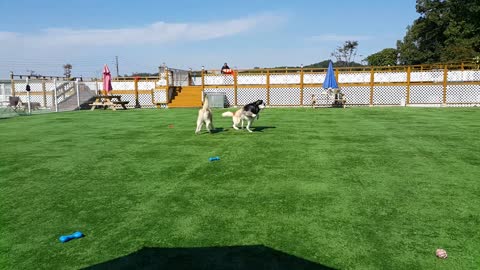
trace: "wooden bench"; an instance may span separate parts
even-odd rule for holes
[[[121,95],[100,95],[95,97],[96,98],[94,102],[89,104],[92,108],[90,109],[93,110],[97,107],[101,106],[105,109],[107,108],[111,108],[112,110],[116,110],[116,106],[119,105],[124,109],[126,110],[127,108],[125,105],[129,103],[129,101],[122,101],[121,99]],[[112,99],[117,99],[115,100]]]
[[[112,101],[113,104],[117,105],[121,105],[123,109],[127,109],[125,105],[129,103],[129,101]]]

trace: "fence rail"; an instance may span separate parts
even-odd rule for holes
[[[208,70],[190,71],[160,67],[158,77],[124,77],[116,78],[112,81],[113,93],[122,95],[122,100],[130,101],[129,106],[153,107],[158,103],[169,103],[175,88],[186,86],[196,86],[206,92],[223,92],[226,96],[226,104],[233,106],[242,105],[261,98],[270,106],[310,106],[314,98],[317,105],[327,105],[331,102],[322,85],[326,75],[326,69],[322,68],[255,69],[234,71],[230,74],[222,74],[220,70]],[[447,65],[429,65],[386,67],[370,67],[336,68],[335,75],[341,89],[347,100],[347,106],[390,106],[403,104],[413,106],[470,106],[480,104],[480,68],[475,64],[449,64]],[[33,96],[37,96],[45,107],[52,106],[51,94],[54,86],[50,78],[30,79]],[[13,95],[25,95],[25,81],[12,76],[11,85]],[[83,80],[83,86],[98,93],[102,90],[103,85],[101,79]],[[57,85],[68,84],[69,80],[58,78]]]

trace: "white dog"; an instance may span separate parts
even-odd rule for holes
[[[204,100],[203,107],[199,110],[198,114],[196,131],[195,132],[196,134],[200,133],[202,127],[205,122],[206,129],[211,133],[214,128],[213,125],[213,118],[212,113],[209,107],[208,100],[209,99],[205,96],[204,95]]]

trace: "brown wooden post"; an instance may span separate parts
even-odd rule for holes
[[[444,65],[444,69],[443,84],[443,102],[442,102],[444,106],[446,105],[447,101],[447,90],[448,74],[448,70],[447,65]]]
[[[15,96],[15,84],[13,72],[10,73],[11,85],[11,92],[12,96],[16,97]]]
[[[169,102],[170,102],[169,97],[170,88],[169,73],[168,69],[165,64],[164,62],[163,66],[164,68],[164,72],[166,80],[166,101]]]
[[[201,75],[201,81],[202,87],[202,91],[204,91],[205,85],[205,71],[204,66],[202,66]]]
[[[410,104],[410,91],[411,75],[411,68],[412,67],[408,66],[407,71],[407,78],[406,95],[406,103],[407,105]]]
[[[42,87],[43,97],[43,101],[44,107],[47,107],[47,101],[46,90],[46,86],[45,79],[42,79]]]
[[[140,104],[139,103],[139,99],[138,86],[138,82],[140,78],[139,77],[135,77],[134,82],[134,86],[135,102],[135,108],[141,108]]]
[[[192,86],[193,85],[192,82],[193,78],[192,80],[192,68],[190,68],[188,74],[188,86]]]
[[[267,105],[270,105],[270,71],[271,70],[267,69],[266,78],[266,99],[267,99],[266,101]]]
[[[302,106],[304,105],[303,101],[304,93],[304,71],[303,64],[301,65],[300,78],[300,105]]]
[[[169,74],[168,69],[165,65],[164,67],[164,70],[166,78],[166,85],[168,90],[169,86],[169,82],[170,84],[169,79]]]
[[[154,89],[156,88],[152,88],[151,91],[151,95],[152,105],[155,105],[154,94]]]
[[[374,69],[372,66],[371,70],[370,79],[370,102],[369,106],[373,106],[374,87]]]
[[[152,102],[155,106],[156,104],[155,103],[155,90],[157,90],[157,82],[155,82],[155,86],[153,90],[152,91]],[[161,66],[159,66],[158,69],[158,82],[162,81],[161,80]],[[166,99],[165,99],[167,102],[168,104],[168,88],[165,95]],[[158,105],[155,107],[159,108],[160,105]]]
[[[334,71],[336,82],[337,80],[337,84],[339,84],[339,78],[338,80],[339,76],[339,71],[340,70],[336,69]],[[340,85],[339,86],[340,88]]]
[[[238,92],[238,86],[237,81],[238,77],[237,79],[238,74],[237,71],[234,70],[233,73],[234,92],[234,105],[237,106],[238,100],[237,96]]]

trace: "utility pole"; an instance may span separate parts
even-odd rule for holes
[[[119,76],[119,67],[118,60],[118,56],[115,57],[116,61],[116,69],[117,79]]]

